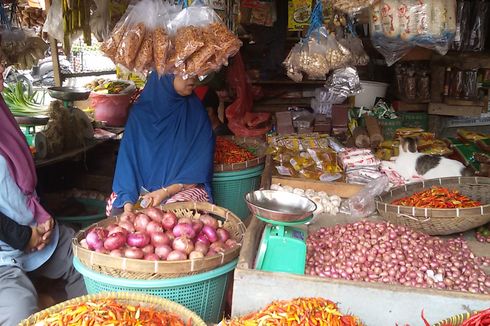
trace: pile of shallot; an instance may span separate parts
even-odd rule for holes
[[[222,253],[237,246],[237,242],[230,237],[230,233],[225,229],[219,226],[218,220],[207,214],[201,215],[197,218],[183,217],[179,218],[172,211],[164,212],[157,208],[152,207],[138,213],[122,215],[118,223],[111,224],[105,228],[99,227],[92,228],[80,242],[81,246],[87,249],[113,256],[137,259],[174,261],[178,260],[197,259]]]
[[[408,228],[387,223],[362,221],[351,224],[340,225],[330,228],[321,228],[317,232],[310,234],[307,240],[307,259],[306,274],[337,279],[356,280],[370,282],[392,283],[415,287],[447,289],[476,293],[489,294],[490,288],[490,279],[479,266],[479,261],[469,249],[466,242],[461,238],[445,240],[414,231]]]

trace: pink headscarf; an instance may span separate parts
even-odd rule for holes
[[[44,223],[50,216],[41,205],[35,192],[35,188],[37,183],[37,177],[34,164],[31,153],[27,145],[26,140],[12,114],[5,103],[3,97],[0,96],[0,153],[5,159],[10,172],[13,178],[27,199],[27,205],[37,223]]]

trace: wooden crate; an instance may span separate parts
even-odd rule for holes
[[[238,316],[261,309],[274,300],[281,299],[289,299],[302,296],[318,296],[327,298],[339,303],[340,311],[352,313],[360,317],[367,326],[393,325],[397,324],[423,325],[420,315],[423,308],[430,324],[465,311],[466,307],[473,310],[488,308],[490,304],[490,296],[486,295],[449,291],[413,288],[402,286],[328,279],[316,277],[270,272],[259,271],[253,269],[258,247],[265,224],[253,217],[244,238],[244,244],[241,250],[238,265],[234,274],[232,316]],[[324,215],[316,225],[308,226],[310,232],[320,227],[349,222],[349,218],[339,215],[335,217]],[[263,176],[262,186],[267,189],[271,184],[270,173],[267,169]],[[490,255],[487,244],[486,249],[472,250],[476,254],[485,254]],[[470,247],[480,245],[472,243]]]

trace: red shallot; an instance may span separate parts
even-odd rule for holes
[[[137,215],[134,222],[134,226],[136,230],[142,232],[146,231],[146,228],[148,224],[151,220],[148,216],[142,213],[141,213]]]
[[[188,259],[187,258],[187,255],[184,253],[178,250],[173,250],[175,251],[170,252],[168,256],[167,257],[167,261],[184,260]]]
[[[152,245],[156,247],[158,246],[165,245],[169,245],[173,242],[172,241],[166,233],[162,232],[155,232],[151,234],[150,233],[151,243]]]
[[[141,259],[144,257],[144,253],[143,252],[140,248],[133,247],[129,247],[125,249],[124,254],[125,257],[133,259]]]
[[[179,223],[174,227],[172,231],[174,236],[176,237],[185,236],[189,238],[194,238],[196,234],[191,224],[185,223]]]
[[[174,228],[177,223],[178,220],[176,214],[170,211],[169,212],[165,212],[163,215],[161,223],[165,230],[170,231]]]
[[[217,229],[219,225],[218,220],[212,217],[212,216],[208,214],[204,214],[200,216],[200,220],[205,224],[203,225],[207,225],[213,228],[213,229]]]
[[[161,245],[155,247],[155,254],[162,260],[166,260],[170,252],[172,252],[173,249],[168,245]]]
[[[387,223],[379,223],[368,221],[364,221],[350,224],[340,225],[330,228],[321,228],[316,232],[310,234],[307,240],[307,251],[306,274],[331,278],[339,278],[372,282],[395,283],[414,287],[446,289],[477,293],[488,294],[490,290],[490,279],[479,266],[479,263],[463,238],[444,240],[421,233],[402,226],[398,226]]]
[[[194,250],[194,245],[191,239],[188,238],[184,236],[182,236],[174,239],[172,246],[174,250],[177,250],[183,252],[188,255],[188,254]]]
[[[148,223],[146,227],[146,232],[148,232],[150,234],[157,232],[163,232],[163,227],[158,223],[154,221],[152,221]]]
[[[142,248],[147,245],[150,241],[150,237],[145,233],[139,232],[134,232],[136,233],[132,233],[128,234],[127,239],[127,244],[130,246],[139,247],[137,248]]]
[[[143,211],[150,219],[158,223],[161,223],[163,218],[164,214],[159,208],[153,207],[149,207]]]

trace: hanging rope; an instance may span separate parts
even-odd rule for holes
[[[319,28],[323,25],[323,9],[322,0],[316,0],[316,2],[311,14],[310,20],[310,24],[306,35],[306,38],[310,37],[311,33]]]

